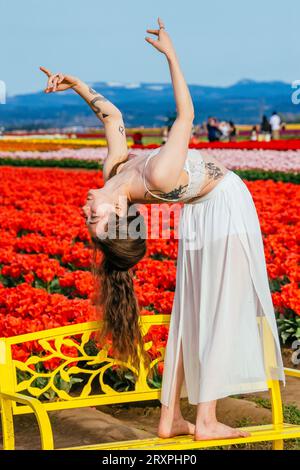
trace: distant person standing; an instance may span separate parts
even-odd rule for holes
[[[168,127],[164,127],[162,131],[161,142],[162,146],[163,145],[167,142],[168,138],[168,134],[169,132]]]
[[[218,127],[221,132],[221,140],[223,141],[227,141],[229,138],[230,130],[230,126],[228,122],[226,121],[222,121],[219,125]]]
[[[132,138],[135,146],[136,145],[143,145],[143,136],[141,132],[139,131],[133,133]]]
[[[255,126],[253,126],[250,136],[250,140],[254,142],[258,140],[258,136],[257,127]]]
[[[234,142],[236,141],[236,137],[237,133],[236,127],[233,121],[229,121],[229,140],[230,142]]]
[[[199,124],[195,125],[195,127],[194,132],[198,139],[200,140],[200,139],[203,134],[203,128],[201,124]]]
[[[271,139],[271,126],[266,116],[264,115],[262,119],[261,125],[260,128],[260,139],[264,141],[268,141],[268,143]]]
[[[222,134],[222,133],[218,127],[217,124],[217,120],[214,118],[210,117],[208,120],[207,124],[207,128],[208,138],[209,142],[212,142],[219,141]]]
[[[274,111],[270,119],[270,123],[272,135],[272,139],[275,140],[279,140],[280,138],[281,123],[281,119],[279,115],[278,115],[276,111]]]
[[[189,145],[194,146],[198,144],[199,142],[197,131],[195,127],[192,130],[190,139],[189,144]]]
[[[176,112],[174,112],[168,116],[167,121],[167,125],[166,123],[168,131],[170,131],[170,130],[176,119]]]

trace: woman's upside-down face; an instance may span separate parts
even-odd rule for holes
[[[126,214],[127,210],[127,201],[125,197],[120,197],[120,202],[117,203],[113,201],[112,197],[108,195],[106,191],[102,189],[93,189],[89,190],[86,202],[82,209],[84,214],[89,232],[92,238],[101,238],[106,231],[109,220],[113,220],[114,215],[122,216]]]

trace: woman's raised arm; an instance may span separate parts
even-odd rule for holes
[[[101,122],[103,123],[108,147],[108,154],[105,160],[103,169],[104,179],[106,180],[112,167],[119,161],[126,160],[128,153],[126,134],[122,115],[119,109],[102,95],[77,78],[69,75],[65,75],[60,73],[56,74],[52,74],[47,68],[39,67],[48,77],[48,83],[45,92],[48,93],[62,91],[72,88],[77,93],[86,101]]]
[[[148,29],[147,32],[157,36],[157,41],[147,36],[146,40],[166,56],[169,66],[174,93],[177,111],[177,117],[170,131],[167,141],[158,154],[151,158],[147,167],[148,172],[146,175],[147,180],[152,187],[167,192],[173,189],[179,178],[186,158],[194,117],[194,108],[190,93],[181,69],[179,63],[174,47],[162,21],[158,18],[159,30],[154,30]]]

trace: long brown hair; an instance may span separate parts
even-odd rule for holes
[[[151,364],[150,356],[146,353],[141,328],[138,302],[134,291],[133,276],[131,268],[141,260],[146,253],[145,220],[137,210],[135,215],[128,214],[124,217],[115,216],[114,238],[92,238],[93,246],[92,267],[95,283],[94,303],[100,314],[102,323],[102,329],[98,334],[100,343],[108,334],[111,338],[113,353],[115,358],[125,363],[129,362],[139,374],[141,360],[143,360],[146,368]],[[142,224],[139,232],[142,236],[132,238],[129,233],[126,238],[122,237],[123,229],[127,230],[129,224],[139,217],[138,223]],[[109,178],[115,176],[119,165],[124,161],[115,164],[109,174]],[[120,363],[118,373],[127,368]],[[128,212],[131,204],[128,204]],[[152,371],[148,374],[152,377]]]

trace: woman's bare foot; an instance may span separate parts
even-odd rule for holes
[[[195,425],[181,417],[182,418],[174,419],[171,424],[171,425],[166,424],[165,422],[161,422],[159,423],[157,435],[161,438],[168,438],[177,436],[181,435],[185,435],[189,434],[194,435],[195,431]]]
[[[251,435],[249,432],[243,431],[238,429],[232,428],[217,421],[209,424],[202,423],[195,431],[194,440],[203,440],[220,439],[244,437],[247,437]]]

